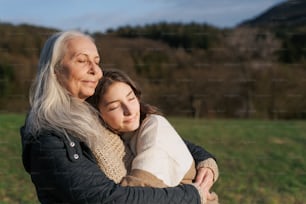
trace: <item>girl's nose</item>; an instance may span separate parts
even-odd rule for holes
[[[124,115],[131,115],[131,111],[128,105],[124,104],[123,104],[122,108],[123,106],[123,111]]]

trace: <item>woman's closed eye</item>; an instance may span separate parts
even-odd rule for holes
[[[94,63],[99,66],[101,67],[101,63],[102,64],[98,58],[97,61],[96,59]]]
[[[85,63],[88,63],[89,60],[85,57],[81,57],[77,59],[78,64],[79,63],[83,63],[81,64]]]
[[[88,65],[92,63],[93,64],[97,65],[97,66],[101,67],[101,65],[99,61],[96,61],[92,62],[87,58],[81,58],[77,60],[77,62],[84,65]]]

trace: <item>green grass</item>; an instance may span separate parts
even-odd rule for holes
[[[217,157],[220,171],[220,177],[214,187],[214,191],[218,193],[221,204],[242,203],[246,204],[261,203],[273,204],[280,203],[305,203],[306,175],[306,159],[304,158],[306,154],[306,121],[267,121],[245,120],[210,120],[200,119],[196,120],[184,118],[170,118],[171,122],[183,137],[195,143],[204,147],[211,152]],[[28,175],[24,170],[21,160],[21,148],[19,132],[19,127],[24,123],[24,115],[10,114],[1,114],[0,120],[0,203],[38,203],[33,185]]]
[[[24,122],[25,115],[9,114],[1,114],[0,117],[0,203],[7,203],[11,204],[18,203],[38,203],[34,187],[31,182],[29,175],[25,171],[22,164],[21,155],[21,142],[19,132],[20,127]]]
[[[221,203],[265,203],[269,204],[288,203],[306,203],[305,191],[306,187],[306,162],[305,158],[306,152],[306,121],[266,121],[244,120],[195,120],[180,118],[171,118],[171,121],[182,136],[204,147],[215,155],[217,159],[220,172],[220,177],[215,185],[214,190],[218,193]]]

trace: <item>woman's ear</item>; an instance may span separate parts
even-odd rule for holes
[[[54,74],[58,81],[60,81],[60,74],[61,76],[59,69],[55,68],[54,70]]]
[[[61,71],[62,67],[61,69],[61,66],[59,62],[55,64],[54,69],[54,74],[59,75]]]
[[[61,85],[64,79],[63,78],[63,76],[62,69],[60,65],[56,65],[54,68],[54,74],[57,80]]]

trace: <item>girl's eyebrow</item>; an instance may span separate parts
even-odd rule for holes
[[[107,106],[111,104],[119,101],[120,100],[112,100],[114,101],[104,102],[103,105],[106,106]]]
[[[133,90],[132,90],[125,96],[131,96],[129,95],[133,94]]]
[[[120,100],[111,100],[113,101],[106,102],[102,105],[107,106],[111,104],[119,101]],[[125,96],[127,97],[131,95],[132,93],[133,95],[133,90],[132,90]]]

